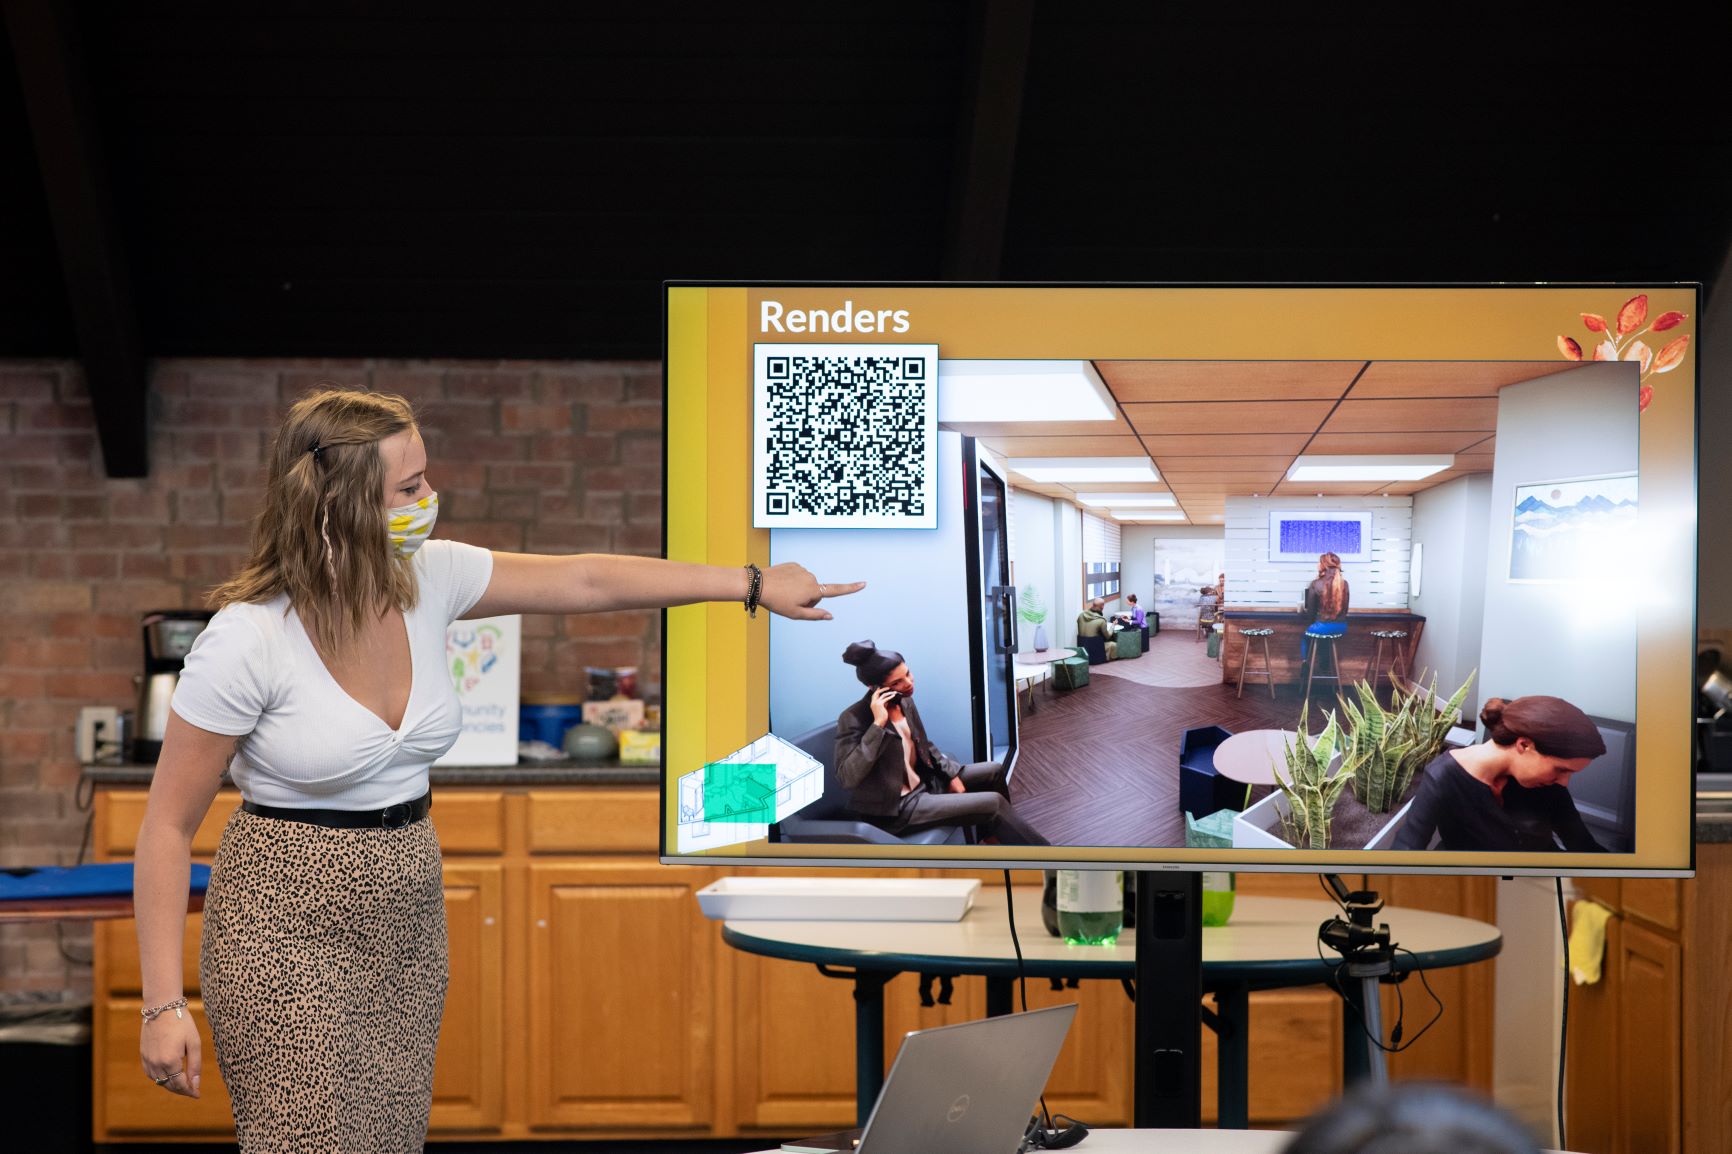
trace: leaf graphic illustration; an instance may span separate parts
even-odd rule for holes
[[[1651,326],[1651,330],[1655,332],[1663,332],[1676,326],[1687,318],[1687,314],[1677,311],[1669,311],[1660,315]]]
[[[1583,355],[1581,347],[1578,342],[1568,336],[1558,335],[1557,342],[1559,350],[1565,358],[1577,361],[1582,359]]]
[[[1644,375],[1648,372],[1653,356],[1652,351],[1643,341],[1635,340],[1625,351],[1623,359],[1627,361],[1639,361],[1641,366],[1641,371]]]
[[[1653,389],[1651,385],[1642,384],[1639,389],[1639,411],[1645,411],[1651,401],[1653,394]]]
[[[1597,314],[1589,313],[1581,313],[1581,318],[1586,328],[1593,332],[1606,332],[1608,326],[1603,317]]]
[[[1634,331],[1642,325],[1647,316],[1648,298],[1646,294],[1638,294],[1627,301],[1620,309],[1617,315],[1617,331],[1620,336]]]
[[[1617,347],[1613,340],[1607,339],[1596,346],[1592,357],[1593,361],[1616,361],[1618,357]]]
[[[1652,367],[1652,372],[1663,373],[1676,368],[1683,358],[1690,339],[1689,335],[1684,335],[1670,342],[1663,347],[1654,359]]]

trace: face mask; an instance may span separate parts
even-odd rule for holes
[[[411,557],[430,536],[436,523],[438,510],[438,498],[435,492],[427,497],[411,504],[390,510],[388,514],[388,533],[397,557]]]

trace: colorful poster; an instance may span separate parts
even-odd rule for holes
[[[488,766],[516,765],[517,751],[521,650],[521,616],[512,615],[454,622],[447,630],[446,665],[462,704],[463,730],[456,743],[435,765]]]

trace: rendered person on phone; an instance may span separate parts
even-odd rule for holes
[[[938,749],[927,736],[913,699],[914,681],[901,654],[876,648],[870,640],[850,644],[843,656],[868,692],[841,713],[838,720],[835,753],[838,778],[852,793],[850,808],[894,834],[936,825],[970,825],[1003,844],[1042,845],[1051,844],[1013,813],[999,762],[959,763]]]

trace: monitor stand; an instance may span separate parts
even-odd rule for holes
[[[1193,1129],[1201,1127],[1201,1047],[1203,1022],[1202,919],[1202,874],[1194,871],[1144,871],[1137,873],[1135,942],[1136,962],[1134,1125],[1140,1129]],[[1244,1045],[1243,1039],[1220,1038],[1221,1046]]]

